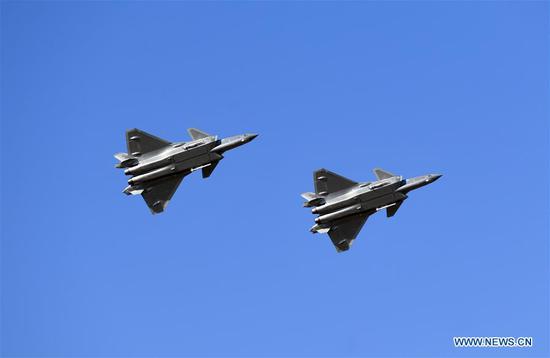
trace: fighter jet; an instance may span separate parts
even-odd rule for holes
[[[212,173],[220,161],[224,158],[223,153],[249,142],[256,138],[258,134],[243,134],[221,139],[194,128],[189,128],[188,132],[193,140],[186,142],[170,142],[145,132],[138,129],[131,129],[126,132],[127,149],[129,153],[118,153],[113,156],[120,162],[114,167],[125,169],[124,173],[131,177],[128,181],[128,186],[122,191],[128,195],[136,195],[141,194],[153,214],[162,213],[184,177],[194,171],[201,169],[203,178],[208,178]]]
[[[436,181],[442,175],[438,174],[429,174],[409,179],[405,179],[378,168],[373,170],[378,180],[371,182],[358,183],[325,169],[318,169],[314,174],[315,193],[309,192],[303,193],[302,197],[306,200],[303,207],[312,207],[312,213],[319,215],[315,220],[315,225],[309,230],[313,233],[327,233],[338,252],[348,250],[369,216],[381,210],[386,209],[387,217],[393,217],[401,205],[408,197],[409,192]]]

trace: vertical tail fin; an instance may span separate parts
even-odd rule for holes
[[[378,180],[381,180],[389,178],[396,176],[395,175],[389,172],[379,168],[375,168],[373,171]]]
[[[195,140],[205,138],[211,136],[208,134],[207,133],[195,128],[189,128],[188,131],[189,134],[193,140]]]
[[[357,182],[347,178],[325,169],[318,169],[314,174],[314,179],[316,194],[322,195],[326,195],[337,191],[345,189],[357,184]]]
[[[131,129],[126,132],[127,145],[128,153],[133,156],[138,156],[145,153],[160,149],[167,146],[171,144],[170,142],[138,129]]]

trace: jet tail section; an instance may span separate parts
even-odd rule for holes
[[[321,196],[317,194],[309,192],[305,192],[307,193],[302,193],[301,196],[307,201],[302,205],[305,207],[319,206],[325,204],[325,199]]]
[[[305,199],[309,201],[314,199],[318,197],[318,195],[314,193],[310,192],[305,192],[307,193],[302,193],[301,196]]]
[[[117,153],[113,156],[120,162],[115,165],[116,168],[128,168],[136,165],[139,163],[138,159],[133,156],[129,155],[126,153]]]

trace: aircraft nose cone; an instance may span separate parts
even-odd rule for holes
[[[252,141],[254,139],[259,135],[257,134],[247,134],[247,137],[248,141]]]
[[[432,174],[432,181],[435,181],[439,179],[442,175],[443,174]]]

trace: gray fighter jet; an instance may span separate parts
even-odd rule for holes
[[[371,182],[358,183],[322,168],[314,173],[315,193],[303,193],[302,197],[307,200],[304,204],[305,207],[313,207],[312,213],[320,215],[315,219],[315,224],[310,231],[314,233],[328,233],[338,252],[347,251],[369,216],[385,208],[387,217],[393,217],[407,196],[407,193],[435,181],[442,176],[438,174],[430,174],[409,179],[404,179],[381,169],[373,169],[378,180]]]
[[[170,142],[137,129],[127,130],[126,135],[128,153],[118,153],[114,155],[119,162],[116,167],[125,169],[124,173],[132,177],[128,181],[129,186],[125,188],[123,192],[128,195],[134,195],[141,194],[153,214],[162,213],[184,177],[194,171],[201,169],[203,178],[208,178],[220,161],[224,158],[223,153],[249,142],[255,138],[258,134],[243,134],[221,139],[191,127],[188,132],[192,139],[188,142]]]

